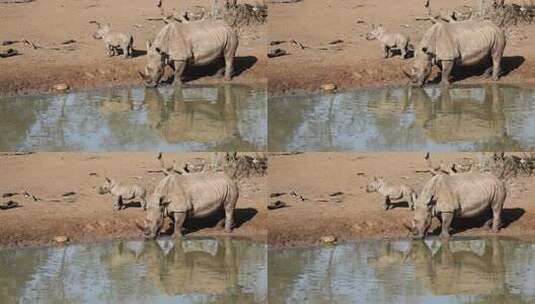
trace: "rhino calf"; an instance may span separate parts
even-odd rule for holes
[[[186,23],[172,22],[164,26],[157,35],[153,42],[147,40],[147,62],[144,71],[139,71],[139,74],[142,78],[147,86],[154,87],[158,85],[164,73],[164,69],[168,64],[174,71],[174,84],[179,86],[182,82],[182,74],[187,66],[199,66],[206,65],[224,59],[225,66],[218,71],[218,75],[223,72],[227,81],[231,79],[233,73],[234,59],[238,44],[238,37],[236,31],[225,22],[221,21],[202,20]]]
[[[112,31],[110,24],[102,25],[100,23],[96,23],[98,27],[96,31],[93,35],[93,38],[98,39],[102,39],[104,42],[108,56],[111,57],[119,54],[119,51],[123,52],[124,58],[132,57],[133,53],[133,36],[130,34],[119,32]]]
[[[383,206],[384,210],[388,210],[392,208],[392,200],[399,200],[403,199],[407,200],[410,209],[414,211],[414,204],[417,198],[416,191],[410,187],[405,185],[400,185],[392,186],[387,184],[386,180],[382,177],[375,177],[373,182],[372,182],[367,185],[366,192],[377,192],[384,196],[384,204]]]
[[[372,31],[368,32],[366,36],[366,40],[378,40],[384,53],[384,58],[388,58],[393,56],[393,49],[398,49],[401,51],[401,55],[403,59],[407,59],[407,54],[412,47],[410,43],[410,38],[404,34],[398,33],[389,33],[385,31],[384,26],[380,25],[376,27],[373,25]]]
[[[99,188],[99,194],[105,194],[109,193],[115,197],[115,201],[113,207],[114,210],[120,210],[124,208],[124,201],[131,201],[135,199],[139,199],[143,210],[147,210],[146,189],[139,185],[135,184],[125,185],[106,177],[104,185]]]
[[[233,216],[235,208],[239,195],[238,187],[236,182],[224,173],[195,173],[187,175],[170,174],[165,177],[158,183],[149,199],[148,212],[145,221],[144,226],[140,227],[147,238],[156,238],[162,228],[164,218],[168,217],[174,222],[174,233],[176,237],[182,236],[182,227],[186,217],[193,218],[202,218],[224,211],[225,217],[219,222],[224,224],[225,231],[231,232],[233,224]]]

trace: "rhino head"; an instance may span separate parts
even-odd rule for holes
[[[366,34],[366,39],[369,40],[375,40],[377,39],[383,34],[384,30],[383,24],[378,26],[372,25],[372,30]]]
[[[159,196],[153,196],[148,203],[149,208],[148,208],[146,217],[144,223],[143,227],[140,227],[142,230],[146,238],[154,239],[157,238],[163,225],[164,220],[165,206],[163,202],[163,198]]]
[[[366,188],[366,192],[370,193],[373,192],[377,192],[380,187],[380,185],[383,185],[384,183],[384,179],[382,176],[378,178],[374,176],[374,180],[367,185]]]
[[[101,39],[111,30],[111,26],[109,23],[104,25],[99,24],[101,23],[96,23],[97,25],[97,29],[92,35],[94,39]]]
[[[431,207],[415,204],[416,206],[412,223],[412,227],[410,227],[412,234],[417,238],[424,238],[426,235],[431,225],[432,221],[432,214]]]
[[[112,180],[107,177],[105,177],[105,181],[103,185],[98,189],[98,193],[102,195],[109,193],[110,193],[111,186],[112,184]]]
[[[147,50],[147,61],[145,66],[144,71],[139,71],[139,74],[142,78],[147,86],[152,87],[156,87],[159,83],[163,75],[166,62],[166,55],[159,47],[153,46],[151,42],[147,40],[146,44]]]
[[[403,71],[406,76],[411,79],[411,83],[420,87],[424,85],[432,71],[433,60],[432,55],[425,52],[427,49],[423,48],[421,53],[419,52],[415,57],[412,68],[411,68],[410,72]]]

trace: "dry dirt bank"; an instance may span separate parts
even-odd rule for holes
[[[407,79],[402,72],[402,67],[410,67],[411,59],[403,60],[398,56],[384,60],[378,42],[365,40],[365,35],[371,28],[371,24],[383,24],[387,30],[408,34],[413,44],[417,44],[425,30],[432,24],[428,21],[416,21],[415,17],[425,17],[427,13],[423,6],[424,0],[386,0],[382,1],[360,0],[308,0],[291,4],[273,4],[269,6],[268,41],[286,41],[294,39],[308,48],[302,49],[293,43],[285,43],[275,46],[286,50],[290,55],[267,59],[267,74],[269,91],[273,94],[290,93],[295,90],[317,91],[323,83],[333,83],[342,88],[407,84]],[[535,25],[514,27],[507,31],[508,41],[503,62],[504,77],[500,81],[506,83],[515,83],[522,82],[535,83],[535,52],[533,48],[535,44]],[[432,10],[445,13],[459,6],[475,4],[479,1],[465,0],[454,0],[450,1],[430,1]],[[470,69],[462,69],[459,76],[465,83],[482,83],[490,81],[480,76],[482,71]],[[343,43],[329,46],[329,42],[343,39]]]
[[[18,4],[0,4],[0,41],[26,39],[45,48],[35,49],[21,43],[0,47],[0,52],[15,47],[22,55],[0,59],[0,94],[7,95],[50,91],[55,83],[67,83],[72,89],[142,84],[137,71],[145,65],[145,40],[153,38],[164,24],[159,21],[148,21],[147,18],[159,17],[159,12],[155,5],[155,1],[137,0],[98,1],[90,0],[69,1],[57,0],[49,0]],[[237,55],[235,69],[238,76],[232,81],[238,83],[265,83],[265,33],[266,25],[247,27],[240,31],[240,44]],[[102,41],[93,39],[91,35],[97,26],[89,23],[92,19],[103,23],[110,22],[113,29],[132,33],[134,37],[135,58],[125,60],[120,56],[108,58]],[[185,76],[194,83],[215,83],[224,80],[214,75],[216,69],[212,67],[189,70]],[[211,2],[206,0],[163,1],[165,10],[185,10],[198,4],[208,8]],[[63,45],[61,43],[72,39],[77,41],[73,44]],[[55,50],[49,48],[60,48]]]

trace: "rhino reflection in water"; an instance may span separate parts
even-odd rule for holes
[[[440,90],[437,98],[433,100],[423,89],[412,88],[411,93],[415,111],[416,123],[422,127],[427,137],[438,143],[445,143],[455,141],[469,141],[488,142],[496,138],[507,137],[506,122],[503,106],[503,93],[497,84],[481,88]]]
[[[198,96],[203,99],[194,100],[188,100],[187,95],[187,90],[201,90],[200,88],[182,89],[176,88],[169,98],[165,98],[157,89],[150,89],[145,91],[145,103],[147,107],[149,124],[152,129],[156,130],[170,143],[175,143],[185,141],[191,141],[201,143],[220,143],[229,140],[239,134],[238,129],[238,120],[236,99],[232,95],[232,91],[230,86],[224,86],[211,89],[216,94],[210,94],[207,96]]]
[[[414,120],[409,128],[421,129],[426,138],[441,144],[464,141],[471,142],[492,142],[500,138],[508,138],[504,108],[504,93],[498,84],[480,87],[465,87],[457,89],[432,88],[426,89],[410,87],[399,89],[388,89],[383,92],[382,96],[374,101],[373,111],[380,115],[391,113],[404,113],[412,107],[414,114]],[[387,134],[393,131],[390,124],[383,126],[379,122],[377,127],[384,130],[380,133]],[[393,96],[392,92],[402,90],[400,94]],[[395,99],[399,102],[391,102]]]
[[[157,89],[134,89],[122,91],[118,93],[109,93],[100,103],[100,112],[107,120],[114,133],[120,134],[137,132],[139,137],[148,136],[150,141],[151,134],[163,139],[167,144],[188,143],[194,143],[198,145],[215,145],[214,149],[219,149],[228,146],[239,146],[240,150],[249,151],[257,150],[256,134],[259,122],[251,122],[249,116],[240,117],[241,113],[246,110],[239,108],[243,101],[253,100],[251,104],[242,105],[256,107],[256,97],[251,95],[250,91],[243,87],[228,85],[211,87],[194,87],[184,88],[164,87]],[[126,118],[115,113],[139,112]],[[141,141],[138,137],[133,139],[133,141]],[[241,135],[246,132],[250,132],[250,134]]]
[[[145,265],[147,278],[158,290],[170,296],[195,293],[217,295],[222,295],[232,290],[237,291],[238,287],[238,271],[237,260],[231,240],[227,238],[223,240],[188,240],[180,241],[160,239],[155,241],[142,242],[138,241],[119,243],[114,253],[108,257],[113,270],[135,262]]]
[[[480,240],[466,240],[444,241],[430,248],[423,240],[414,240],[410,243],[409,248],[406,252],[393,249],[389,244],[385,244],[384,252],[370,263],[377,271],[377,276],[386,278],[390,275],[387,266],[406,264],[413,265],[416,280],[434,295],[453,295],[457,294],[470,295],[483,295],[508,293],[505,277],[504,256],[504,249],[498,238]]]

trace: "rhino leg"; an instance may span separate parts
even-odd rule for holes
[[[450,236],[449,230],[453,219],[453,213],[451,212],[444,212],[442,213],[441,214],[442,224],[440,236],[442,238],[449,238]]]
[[[174,229],[174,234],[173,232],[174,237],[182,238],[182,228],[186,217],[186,213],[182,212],[175,212],[173,213]]]
[[[384,58],[386,58],[384,59],[389,58],[390,50],[391,49],[387,46],[383,44],[382,47],[384,54]]]
[[[492,58],[493,65],[492,66],[492,78],[494,81],[498,81],[501,73],[501,54],[497,54],[499,55],[493,55]]]
[[[115,201],[113,205],[113,210],[116,211],[121,210],[122,208],[122,197],[120,196],[118,196]]]
[[[225,206],[225,232],[230,233],[232,230],[234,223],[233,218],[234,206]]]
[[[449,78],[454,64],[452,60],[443,60],[445,61],[441,61],[442,68],[442,72],[441,79],[442,77],[440,84],[444,86],[446,86],[450,84]]]
[[[144,211],[148,210],[147,209],[147,201],[145,196],[141,196],[140,198],[141,202],[141,206]]]
[[[130,54],[129,47],[130,46],[126,45],[122,47],[122,50],[124,58],[126,58],[130,57]]]
[[[224,58],[220,58],[222,59],[218,59],[217,63],[219,68],[216,73],[216,76],[221,77],[224,75],[225,71],[225,62]]]
[[[493,208],[493,215],[492,230],[494,233],[498,233],[501,227],[501,214],[502,208],[500,207],[502,206]]]
[[[400,48],[401,54],[402,59],[407,59],[408,48],[408,44],[405,44],[404,46]]]
[[[391,207],[391,202],[390,197],[386,196],[384,200],[383,209],[384,210],[386,211],[390,209]]]
[[[115,55],[115,51],[113,47],[108,45],[106,47],[107,52],[107,56],[109,57],[113,57]]]
[[[409,208],[412,210],[414,210],[414,204],[417,199],[416,192],[415,194],[414,192],[409,195]]]
[[[234,59],[238,43],[236,41],[232,43],[224,50],[225,70],[225,80],[230,81],[233,75],[234,69],[233,64],[234,66]]]
[[[173,85],[175,85],[180,86],[182,83],[182,74],[183,74],[186,67],[186,62],[184,61],[175,61],[173,62],[174,70],[174,74]]]
[[[483,227],[488,230],[489,229],[492,227],[493,219],[494,218],[492,218],[488,219],[484,224]]]

